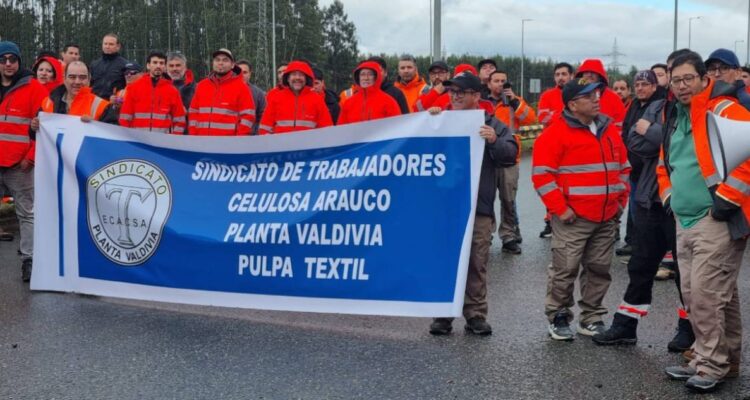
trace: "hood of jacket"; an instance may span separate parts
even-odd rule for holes
[[[603,83],[608,87],[608,77],[602,61],[598,59],[586,59],[581,65],[576,73],[575,77],[580,78],[584,72],[590,72],[595,73],[601,77]]]
[[[381,90],[381,86],[383,83],[383,76],[382,76],[379,64],[373,61],[366,61],[361,63],[357,66],[353,72],[353,79],[355,86],[355,91],[363,90],[366,92],[370,92],[376,90]],[[363,69],[368,69],[373,71],[375,75],[375,81],[373,85],[367,88],[362,88],[359,82],[360,80],[359,75]]]
[[[32,70],[36,77],[36,72],[40,64],[45,61],[49,63],[52,67],[55,74],[55,78],[51,81],[43,85],[51,90],[57,87],[63,83],[63,73],[64,75],[62,64],[59,60],[53,57],[48,56],[44,56],[36,60],[32,68]]]
[[[303,73],[306,77],[306,82],[305,86],[309,87],[313,87],[314,75],[312,69],[309,64],[301,61],[293,61],[288,64],[287,68],[282,76],[282,82],[283,86],[288,87],[288,81],[289,77],[292,72],[299,72]]]

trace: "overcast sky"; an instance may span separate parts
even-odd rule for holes
[[[623,72],[633,64],[642,69],[664,60],[673,47],[674,0],[601,0],[597,1],[509,0],[443,0],[442,37],[444,50],[449,54],[458,54],[519,56],[521,52],[521,18],[533,18],[525,26],[525,53],[527,57],[576,62],[588,57],[600,57],[607,64],[612,62],[610,54],[616,37],[619,52],[623,53],[618,62],[625,65]],[[356,26],[360,51],[367,53],[411,53],[417,55],[428,55],[430,51],[430,0],[399,1],[395,0],[342,0],[349,18]],[[678,48],[688,47],[688,17],[702,17],[692,21],[692,48],[705,57],[719,46],[734,50],[736,40],[742,40],[737,45],[737,54],[741,62],[745,63],[748,19],[748,0],[679,0]],[[320,0],[321,5],[329,5],[334,0]]]

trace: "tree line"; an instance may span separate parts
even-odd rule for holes
[[[0,0],[0,38],[17,42],[21,47],[27,67],[41,50],[60,51],[66,43],[75,43],[80,46],[84,60],[90,62],[101,55],[101,39],[106,32],[118,33],[122,47],[121,53],[126,58],[143,64],[148,53],[153,50],[180,51],[187,57],[191,69],[199,76],[205,76],[210,68],[210,53],[223,46],[233,51],[235,57],[249,60],[254,66],[254,82],[266,89],[272,85],[271,0]],[[358,61],[368,56],[359,53],[355,26],[349,19],[340,0],[335,1],[327,7],[321,7],[316,0],[276,0],[276,64],[293,59],[305,59],[318,66],[324,71],[327,87],[339,91],[351,85],[351,73]],[[528,94],[529,78],[541,79],[542,89],[554,86],[552,71],[555,61],[525,59],[525,95],[533,103],[539,95]],[[498,66],[508,72],[510,80],[517,88],[520,84],[520,57],[506,57],[495,55]],[[485,56],[449,55],[445,61],[452,66],[462,62],[475,64]],[[384,55],[388,62],[391,79],[395,79],[398,55]],[[418,66],[424,77],[431,61],[428,56],[417,56]]]

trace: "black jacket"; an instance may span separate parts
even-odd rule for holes
[[[104,99],[108,99],[113,95],[115,90],[123,89],[126,85],[124,77],[124,69],[128,61],[117,53],[113,54],[103,54],[101,58],[96,60],[91,63],[91,83],[92,91],[98,96]]]
[[[333,91],[329,89],[325,89],[325,96],[324,100],[331,116],[333,123],[335,124],[337,123],[340,112],[339,98],[337,94]]]
[[[410,111],[406,98],[402,91],[396,87],[392,82],[385,80],[381,85],[381,89],[396,100],[398,104],[402,114],[408,114]]]
[[[627,139],[626,144],[628,151],[628,157],[634,171],[636,164],[640,167],[636,178],[631,171],[631,180],[636,183],[635,195],[634,199],[637,205],[649,209],[654,204],[660,202],[658,195],[658,183],[656,177],[656,168],[658,163],[660,150],[664,137],[664,133],[662,115],[666,101],[662,99],[649,101],[640,114],[639,119],[642,118],[652,123],[644,136],[635,132],[634,122],[627,131]],[[630,109],[639,107],[634,102]],[[623,124],[623,135],[625,136],[625,129]]]
[[[480,175],[476,214],[494,217],[494,207],[496,187],[496,169],[500,167],[506,167],[515,165],[518,149],[518,145],[509,128],[503,123],[491,115],[485,114],[485,124],[494,128],[497,135],[497,140],[492,144],[485,142],[484,151]]]
[[[630,178],[631,182],[638,182],[639,176],[644,166],[644,162],[638,154],[632,151],[629,143],[630,139],[630,134],[633,130],[638,120],[642,118],[644,114],[651,104],[658,101],[663,105],[663,101],[665,92],[657,90],[643,105],[638,99],[634,99],[627,111],[622,126],[622,139],[628,151],[628,159],[632,168]],[[654,120],[646,119],[653,124]]]

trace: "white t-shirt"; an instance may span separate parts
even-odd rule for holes
[[[589,124],[589,128],[593,135],[596,136],[597,134],[597,127],[594,120]]]

